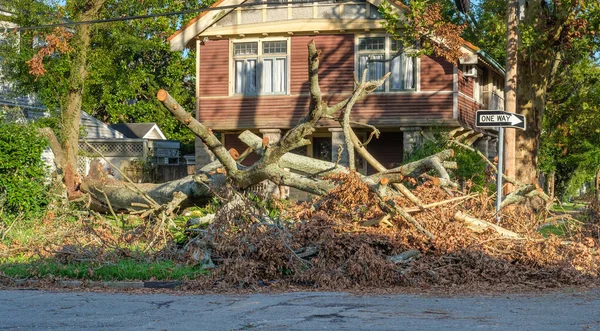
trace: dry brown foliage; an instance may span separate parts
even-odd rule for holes
[[[35,56],[26,62],[26,63],[29,68],[29,73],[33,75],[37,78],[44,75],[46,72],[43,61],[47,57],[59,52],[65,54],[70,52],[74,49],[69,45],[69,41],[73,35],[73,34],[66,29],[58,27],[54,29],[52,33],[48,34],[44,39],[45,43],[38,51]]]
[[[209,278],[196,285],[228,288],[249,287],[276,282],[283,284],[335,289],[364,288],[399,286],[448,286],[476,284],[480,287],[498,287],[516,285],[540,288],[587,283],[597,278],[600,259],[594,247],[598,247],[598,233],[574,233],[566,243],[557,237],[545,239],[535,230],[545,219],[522,207],[511,208],[504,216],[500,225],[521,235],[523,240],[504,239],[494,232],[475,234],[459,222],[452,221],[452,215],[458,210],[468,211],[469,215],[493,222],[494,198],[483,194],[476,198],[434,208],[413,215],[428,230],[436,235],[436,240],[432,242],[400,217],[391,218],[391,225],[361,226],[363,221],[383,216],[374,195],[355,174],[346,175],[338,174],[328,178],[341,184],[332,191],[312,204],[307,203],[282,207],[281,219],[266,221],[255,215],[252,207],[245,206],[227,215],[221,215],[207,231],[206,240],[212,242],[212,254],[217,267]],[[425,204],[446,199],[448,194],[430,182],[423,182],[413,191]],[[418,249],[422,258],[404,264],[394,264],[386,258],[410,249]],[[413,207],[408,200],[401,198],[396,201],[401,206]],[[312,256],[302,255],[311,247],[317,250]]]

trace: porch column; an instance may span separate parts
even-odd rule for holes
[[[400,129],[403,133],[403,150],[405,155],[410,153],[417,148],[421,148],[423,144],[421,134],[421,127],[406,127]]]
[[[279,129],[261,129],[259,130],[263,137],[267,137],[269,140],[269,145],[272,145],[278,142],[281,138],[281,130]]]
[[[338,156],[338,150],[340,145],[343,149],[343,151],[340,160],[339,165],[345,166],[349,166],[349,158],[347,150],[345,144],[344,136],[342,128],[331,128],[327,129],[331,132],[332,151],[331,156],[331,161],[336,163]]]

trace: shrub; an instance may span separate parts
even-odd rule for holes
[[[405,160],[403,164],[419,160],[426,157],[440,152],[448,148],[452,148],[455,152],[454,159],[458,165],[458,169],[448,171],[450,175],[456,179],[459,183],[464,184],[468,182],[472,185],[475,190],[480,190],[487,186],[488,189],[495,190],[495,184],[486,182],[486,163],[477,153],[467,149],[462,148],[456,145],[452,144],[440,134],[436,134],[434,140],[425,140],[422,147],[416,148],[409,154],[405,155]]]
[[[9,215],[37,213],[41,211],[47,203],[47,186],[45,183],[46,167],[40,156],[47,145],[46,139],[40,138],[34,125],[30,124],[6,123],[0,122],[0,214],[5,213]]]

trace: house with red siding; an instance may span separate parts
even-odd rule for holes
[[[247,147],[236,137],[246,129],[274,140],[296,125],[307,112],[309,103],[308,78],[308,41],[313,40],[321,51],[319,72],[320,84],[325,100],[332,104],[350,96],[354,87],[354,74],[361,76],[365,65],[369,61],[368,79],[378,79],[388,72],[392,73],[383,86],[355,105],[352,111],[352,121],[375,125],[382,133],[380,138],[370,142],[367,149],[387,167],[398,165],[406,153],[419,144],[422,131],[435,130],[455,131],[462,128],[473,129],[476,109],[502,109],[504,70],[475,46],[465,42],[462,50],[466,55],[462,63],[454,64],[441,58],[424,55],[419,57],[410,56],[411,49],[400,51],[400,45],[384,31],[382,17],[378,10],[381,0],[331,1],[266,1],[220,0],[169,38],[172,50],[196,49],[196,118],[216,132],[220,132],[224,144],[241,152]],[[296,152],[326,160],[336,160],[338,144],[343,144],[343,134],[339,124],[333,121],[322,121],[311,138],[312,144]],[[490,153],[495,139],[493,135],[472,131],[470,135],[479,141],[475,144]],[[210,154],[199,141],[197,145],[197,166],[210,162]],[[369,131],[356,127],[357,135],[366,137]],[[358,167],[364,172],[372,172],[363,161]]]

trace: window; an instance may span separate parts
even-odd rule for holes
[[[234,91],[237,94],[251,94],[249,95],[257,94],[257,77],[256,70],[258,59],[258,43],[254,42],[247,42],[243,43],[234,43],[235,80]]]
[[[271,41],[239,42],[233,43],[233,51],[234,73],[235,78],[234,85],[234,94],[249,95],[263,95],[286,94],[288,82],[287,75],[287,41],[283,40]]]
[[[367,37],[358,39],[358,71],[359,79],[361,79],[365,67],[368,63],[367,75],[366,80],[373,80],[380,79],[386,72],[390,72],[390,78],[386,83],[376,90],[381,92],[386,91],[393,91],[412,90],[416,89],[416,58],[410,56],[402,52],[401,45],[395,40],[389,37]]]

